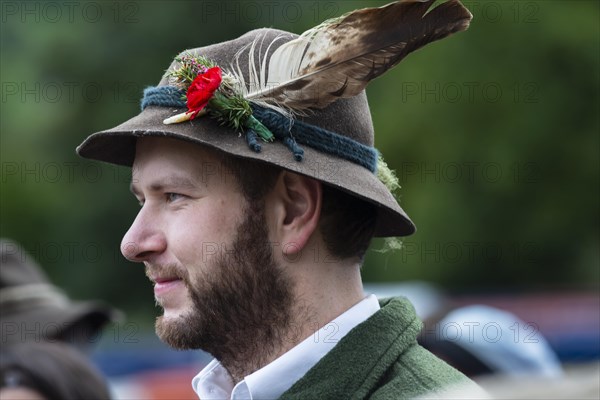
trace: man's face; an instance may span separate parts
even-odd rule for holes
[[[132,174],[132,190],[143,206],[122,242],[122,253],[130,260],[145,263],[147,276],[155,283],[154,292],[156,301],[165,311],[157,320],[157,332],[164,341],[176,348],[202,348],[216,355],[231,345],[225,341],[252,331],[257,325],[284,328],[289,321],[291,302],[291,283],[273,260],[264,213],[264,203],[250,204],[240,191],[234,177],[211,152],[199,146],[173,139],[159,138],[139,139]],[[264,340],[275,334],[266,332]]]

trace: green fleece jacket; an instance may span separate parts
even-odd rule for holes
[[[380,301],[381,309],[367,320],[354,328],[323,358],[286,392],[282,395],[280,399],[336,399],[362,399],[393,400],[411,398],[442,390],[449,385],[477,386],[465,376],[417,344],[416,338],[422,326],[410,302],[403,298],[393,298]]]

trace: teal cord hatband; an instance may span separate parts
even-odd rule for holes
[[[185,91],[172,86],[161,86],[157,87],[148,87],[144,90],[141,105],[142,112],[148,105],[168,107],[185,108],[187,107],[185,97]]]
[[[302,161],[304,152],[296,142],[306,145],[322,152],[342,158],[364,167],[374,174],[377,170],[378,153],[376,149],[362,144],[352,139],[313,125],[297,120],[292,120],[270,109],[252,105],[253,115],[272,132],[275,137],[283,142],[292,152],[296,161]],[[182,108],[188,108],[184,99],[185,92],[173,86],[146,87],[141,104],[142,110],[149,106],[156,106]],[[257,140],[256,134],[249,129],[245,134],[248,145],[254,151],[259,152],[261,147]]]

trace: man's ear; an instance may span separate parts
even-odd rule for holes
[[[278,177],[274,188],[269,195],[269,209],[273,214],[277,237],[281,244],[284,255],[291,256],[299,252],[304,248],[317,227],[320,218],[322,199],[322,185],[319,181],[288,171],[283,171]]]

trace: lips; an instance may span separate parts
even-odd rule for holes
[[[152,281],[154,281],[154,290],[155,296],[163,296],[169,292],[176,290],[180,290],[183,283],[182,279],[175,277],[157,277],[155,278],[151,278]]]
[[[165,302],[172,302],[174,298],[178,298],[181,294],[186,292],[185,281],[186,283],[185,273],[184,269],[173,264],[155,264],[145,263],[145,271],[146,275],[154,285],[154,293],[156,299],[160,298],[161,304]]]
[[[151,278],[152,281],[156,284],[160,284],[176,280],[180,280],[180,278],[176,277],[157,277],[155,278]]]

